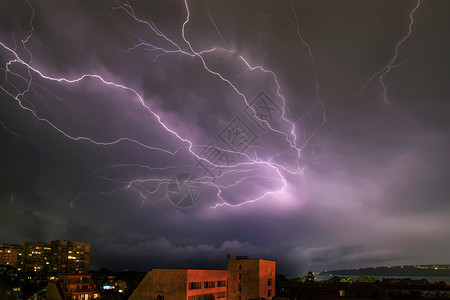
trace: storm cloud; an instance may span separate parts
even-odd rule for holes
[[[394,264],[427,264],[448,263],[449,225],[450,71],[448,29],[450,5],[447,1],[421,2],[410,19],[418,1],[244,1],[188,1],[189,21],[184,1],[130,1],[130,5],[115,1],[30,2],[13,0],[0,3],[0,141],[0,242],[13,243],[67,239],[92,243],[91,268],[131,269],[146,270],[156,267],[191,268],[224,268],[226,253],[277,260],[277,271],[293,277],[304,274],[311,264],[313,270]],[[209,143],[233,153],[236,167],[217,170],[214,179],[190,150],[199,156]],[[193,205],[184,207],[173,198],[174,177],[192,173],[200,182]],[[273,114],[272,130],[251,116],[250,104],[264,96]],[[227,141],[233,121],[245,127],[248,147]],[[43,77],[77,79],[85,74],[98,74],[73,83],[53,81]],[[404,37],[394,62],[395,48]],[[295,142],[300,152],[291,147]]]

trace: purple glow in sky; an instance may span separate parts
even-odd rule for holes
[[[219,2],[186,0],[169,2],[114,1],[51,3],[6,0],[1,6],[0,37],[1,88],[0,131],[2,139],[1,240],[20,243],[31,240],[71,239],[93,243],[92,267],[108,266],[114,269],[148,269],[154,267],[216,267],[222,265],[226,253],[276,259],[281,273],[298,276],[311,263],[314,270],[370,265],[420,263],[445,263],[450,245],[445,238],[449,234],[448,175],[449,125],[447,114],[450,77],[445,51],[450,45],[445,32],[449,7],[445,2],[426,3],[419,1],[388,2],[349,1],[277,1]]]

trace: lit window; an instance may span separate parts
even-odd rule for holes
[[[344,297],[345,295],[345,290],[340,290],[339,292],[339,296]]]

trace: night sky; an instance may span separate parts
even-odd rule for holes
[[[290,276],[303,275],[311,267],[314,272],[330,269],[397,264],[428,264],[449,263],[450,241],[450,98],[450,3],[446,1],[371,1],[367,0],[251,1],[57,1],[5,0],[0,5],[0,242],[15,243],[68,239],[92,244],[91,269],[146,270],[153,268],[225,268],[226,253],[277,260],[277,271]]]

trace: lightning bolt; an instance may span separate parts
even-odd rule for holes
[[[312,139],[327,123],[325,104],[320,95],[319,73],[311,46],[304,38],[300,30],[300,22],[295,11],[293,0],[288,4],[283,2],[289,9],[291,18],[287,18],[293,26],[300,45],[306,48],[314,73],[316,98],[310,110],[300,116],[296,116],[294,120],[276,73],[265,66],[256,64],[243,55],[237,55],[235,50],[229,48],[206,3],[206,12],[222,43],[221,47],[197,50],[186,34],[192,16],[188,0],[183,0],[186,17],[180,29],[182,42],[178,43],[159,29],[155,23],[139,18],[130,3],[115,1],[110,18],[118,11],[123,12],[138,24],[145,26],[155,38],[169,47],[143,39],[137,35],[132,35],[136,41],[126,50],[126,54],[141,49],[154,55],[149,63],[153,63],[166,55],[181,55],[197,61],[202,69],[225,85],[241,99],[243,103],[254,115],[257,120],[265,124],[270,132],[283,137],[286,149],[270,155],[264,147],[253,145],[249,147],[253,154],[225,149],[217,147],[222,152],[237,155],[242,159],[238,162],[224,166],[203,157],[199,153],[199,149],[207,146],[194,143],[192,139],[180,134],[147,103],[149,99],[144,99],[142,92],[125,83],[114,82],[99,74],[89,73],[73,78],[50,76],[33,65],[33,55],[26,45],[31,41],[35,30],[33,23],[35,11],[29,1],[25,0],[32,11],[29,24],[30,32],[21,42],[29,58],[25,59],[19,54],[16,43],[13,49],[1,40],[0,46],[10,58],[4,66],[5,80],[0,89],[18,104],[20,108],[68,139],[76,142],[85,141],[97,146],[112,146],[121,143],[129,143],[151,151],[157,151],[170,156],[184,152],[209,166],[225,169],[217,178],[222,179],[236,175],[235,181],[224,184],[213,182],[211,176],[204,175],[192,181],[217,189],[216,197],[221,201],[210,208],[227,207],[237,207],[257,202],[270,196],[283,194],[289,184],[284,174],[303,175],[303,169],[300,164],[302,151]],[[124,91],[130,95],[129,99],[135,99],[151,119],[158,122],[159,128],[180,144],[176,149],[168,149],[148,144],[137,139],[124,136],[110,140],[102,140],[70,133],[58,126],[48,118],[40,115],[29,98],[31,92],[39,97],[36,86],[50,93],[52,92],[35,82],[33,76],[49,82],[67,85],[72,85],[89,80],[113,90]],[[247,72],[257,72],[268,76],[274,86],[274,93],[281,103],[281,125],[271,123],[261,117],[250,104],[246,95],[233,80],[207,64],[206,56],[213,54],[217,57],[226,56],[233,56],[237,65],[245,68]],[[158,167],[135,164],[114,164],[85,174],[87,178],[94,177],[99,180],[108,182],[120,186],[99,194],[107,196],[120,191],[135,190],[144,201],[153,196],[173,182],[171,175],[154,177],[148,176],[119,179],[102,175],[102,173],[120,169],[145,170],[152,174],[184,168],[192,168],[192,165],[183,165]],[[271,179],[280,183],[278,188],[268,190],[253,198],[238,204],[233,204],[223,198],[223,192],[228,189],[243,185],[248,181],[260,180]],[[395,66],[400,46],[410,37],[413,20],[413,15],[419,6],[420,0],[410,15],[409,33],[395,46],[394,55],[385,67],[374,75],[370,80],[378,76],[386,95],[387,91],[383,82],[384,76]],[[302,120],[311,114],[318,106],[322,113],[322,122],[307,137],[305,132],[302,140],[297,136],[299,131],[298,124],[304,129]],[[282,155],[293,150],[296,154],[295,164],[280,163],[276,160]],[[75,208],[75,201],[95,193],[80,192],[71,202],[70,206]],[[267,168],[270,172],[270,176],[255,174],[259,167]],[[12,82],[8,76],[16,79],[25,84],[22,88]],[[25,76],[15,69],[25,68]],[[257,149],[266,154],[263,158],[259,155]],[[154,203],[160,202],[164,198],[157,198]],[[65,100],[53,94],[60,102]]]
[[[69,139],[76,141],[87,141],[100,146],[109,146],[124,142],[131,142],[152,151],[160,151],[170,155],[174,155],[183,149],[188,151],[196,158],[216,167],[223,167],[201,157],[192,149],[196,146],[189,139],[182,137],[165,123],[145,102],[143,98],[136,90],[125,85],[106,80],[99,74],[85,74],[77,78],[71,79],[62,77],[58,78],[47,75],[32,66],[32,54],[25,45],[30,39],[34,30],[33,21],[35,12],[30,3],[26,1],[32,10],[32,16],[30,22],[31,33],[22,41],[22,45],[30,55],[30,60],[27,62],[21,58],[17,52],[0,41],[0,45],[11,54],[14,58],[6,63],[6,74],[11,74],[17,76],[27,83],[27,88],[14,94],[7,90],[2,85],[0,88],[18,103],[21,108],[29,112],[38,120],[45,123]],[[46,118],[40,117],[31,104],[31,108],[24,105],[25,97],[32,87],[33,83],[32,73],[43,79],[60,83],[73,84],[88,79],[93,79],[105,85],[130,92],[139,99],[140,104],[147,110],[152,117],[157,119],[162,128],[187,145],[172,151],[144,144],[137,140],[126,137],[122,137],[112,141],[101,141],[85,136],[77,136],[69,134]],[[190,12],[188,1],[184,1],[186,13],[186,18],[181,29],[181,34],[184,42],[188,46],[188,50],[184,50],[181,46],[165,35],[154,23],[145,21],[137,17],[133,8],[128,2],[123,3],[115,2],[118,6],[113,9],[121,9],[139,23],[146,25],[151,31],[174,47],[173,49],[166,49],[148,42],[141,39],[126,51],[129,52],[141,47],[152,52],[158,52],[153,62],[163,55],[172,54],[179,54],[200,59],[203,68],[212,75],[217,77],[242,98],[246,106],[251,109],[260,122],[264,122],[271,131],[283,135],[291,148],[296,150],[298,154],[297,163],[297,170],[293,171],[272,161],[282,153],[276,154],[266,160],[256,159],[256,149],[254,159],[245,154],[246,162],[241,162],[224,168],[234,168],[242,166],[262,164],[271,168],[282,182],[282,186],[279,190],[266,192],[259,197],[244,202],[238,205],[229,204],[226,200],[221,197],[222,190],[236,186],[252,178],[262,178],[262,176],[247,176],[238,180],[234,183],[226,186],[212,183],[202,179],[211,179],[206,176],[200,180],[203,184],[210,185],[218,190],[217,195],[223,202],[213,207],[224,206],[238,206],[255,202],[275,193],[282,193],[287,186],[287,182],[283,176],[281,170],[294,174],[303,174],[299,164],[302,147],[297,146],[296,125],[286,117],[286,100],[281,91],[281,86],[274,72],[261,66],[252,66],[243,56],[239,56],[240,59],[249,70],[262,72],[271,75],[276,86],[276,93],[282,101],[282,120],[290,125],[291,129],[288,133],[274,127],[265,120],[259,118],[254,108],[250,106],[246,96],[228,79],[218,72],[211,69],[206,62],[203,55],[219,51],[226,52],[233,52],[227,49],[217,47],[210,49],[199,51],[194,50],[193,46],[186,36],[186,28],[190,20]],[[148,179],[142,180],[134,179],[127,183],[125,189],[128,189],[140,182],[158,181],[158,187],[151,192],[147,190],[148,195],[159,190],[162,184],[168,184],[167,179]],[[11,66],[16,64],[25,66],[28,74],[27,78],[12,71]],[[222,41],[226,45],[224,40],[207,6],[208,14]],[[81,193],[72,202],[70,206],[74,206],[73,202],[88,193]],[[242,155],[241,153],[224,149],[219,149],[226,152]],[[222,176],[231,172],[240,172],[238,169],[225,172]],[[118,190],[115,189],[104,194],[108,195]],[[310,51],[311,58],[314,64],[312,55]]]
[[[0,121],[0,124],[2,128],[3,128],[9,133],[14,136],[15,141],[20,145],[22,146],[22,145],[19,139],[20,139],[20,136],[18,134],[8,127],[7,127],[3,121]]]
[[[350,100],[350,104],[351,103],[355,102],[363,93],[369,84],[373,79],[378,78],[378,81],[382,88],[383,92],[383,99],[386,104],[393,104],[389,100],[387,95],[388,91],[384,78],[391,70],[393,68],[403,64],[406,60],[397,65],[394,65],[398,57],[399,52],[401,47],[410,37],[412,33],[412,28],[414,24],[414,15],[420,6],[422,0],[417,0],[416,4],[413,8],[409,14],[409,22],[408,29],[405,34],[397,43],[394,48],[394,53],[385,66],[380,70],[372,75],[365,83],[362,87],[360,91],[354,98]]]

